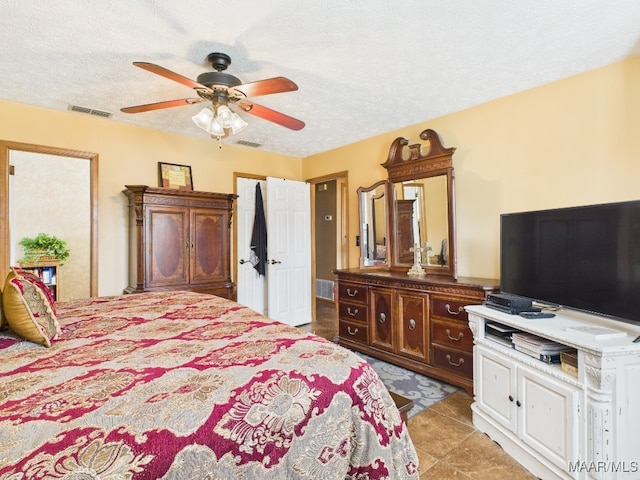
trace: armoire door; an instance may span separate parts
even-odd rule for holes
[[[414,254],[411,250],[415,243],[413,227],[414,223],[414,214],[413,212],[415,200],[397,200],[397,228],[396,241],[398,244],[397,249],[399,257],[398,260],[401,263],[407,263],[412,264],[414,261]]]
[[[208,283],[215,281],[225,281],[229,276],[228,241],[226,233],[227,214],[223,211],[216,212],[209,209],[192,209],[190,215],[191,234],[190,239],[191,270],[190,283],[194,285]]]
[[[171,287],[189,284],[189,276],[188,253],[190,249],[189,220],[189,212],[188,208],[170,207],[147,208],[146,215],[146,223],[148,230],[146,234],[147,241],[145,245],[147,261],[145,263],[147,271],[145,276],[147,280],[147,287]]]

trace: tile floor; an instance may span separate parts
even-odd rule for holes
[[[433,479],[442,480],[454,479],[469,480],[489,480],[509,478],[509,480],[533,480],[537,478],[521,466],[487,436],[475,429],[472,423],[470,406],[473,399],[465,392],[460,390],[426,410],[410,418],[408,422],[408,429],[419,456],[421,480]],[[300,327],[333,341],[337,330],[337,318],[334,303],[318,300],[316,308],[316,320],[311,324]]]

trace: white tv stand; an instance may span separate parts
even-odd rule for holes
[[[471,407],[474,425],[502,446],[504,450],[541,479],[640,479],[640,343],[632,343],[640,333],[640,326],[565,309],[558,311],[555,317],[547,319],[527,319],[482,306],[467,306],[469,325],[474,337],[474,402]],[[549,364],[518,351],[486,334],[485,326],[488,321],[533,334],[572,347],[578,352],[578,378],[562,371],[560,364]],[[595,339],[566,329],[577,326],[598,326],[625,332],[621,338]]]

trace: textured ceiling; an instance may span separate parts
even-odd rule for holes
[[[307,127],[296,132],[244,113],[250,127],[222,142],[248,141],[261,144],[262,150],[300,157],[305,157],[576,74],[640,54],[640,0],[347,0],[326,2],[306,0],[47,0],[3,0],[0,6],[0,99],[65,111],[70,104],[114,113],[111,120],[202,138],[207,136],[189,119],[203,107],[203,103],[138,114],[121,114],[120,107],[195,96],[189,88],[133,66],[133,60],[155,63],[194,80],[202,72],[213,70],[206,62],[206,55],[217,50],[231,55],[232,63],[227,71],[246,83],[275,76],[286,76],[298,84],[298,91],[254,98],[257,103],[305,121]]]

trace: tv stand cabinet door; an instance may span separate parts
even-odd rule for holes
[[[474,360],[475,373],[474,394],[478,407],[495,421],[512,432],[517,433],[517,421],[515,403],[516,392],[515,367],[510,359],[506,358],[480,345],[475,347],[476,358]]]
[[[519,436],[529,445],[561,469],[567,469],[570,462],[575,462],[578,458],[580,409],[579,404],[580,393],[577,388],[556,380],[527,367],[518,367],[517,383],[518,387],[517,399],[520,404],[518,413],[519,419]]]

